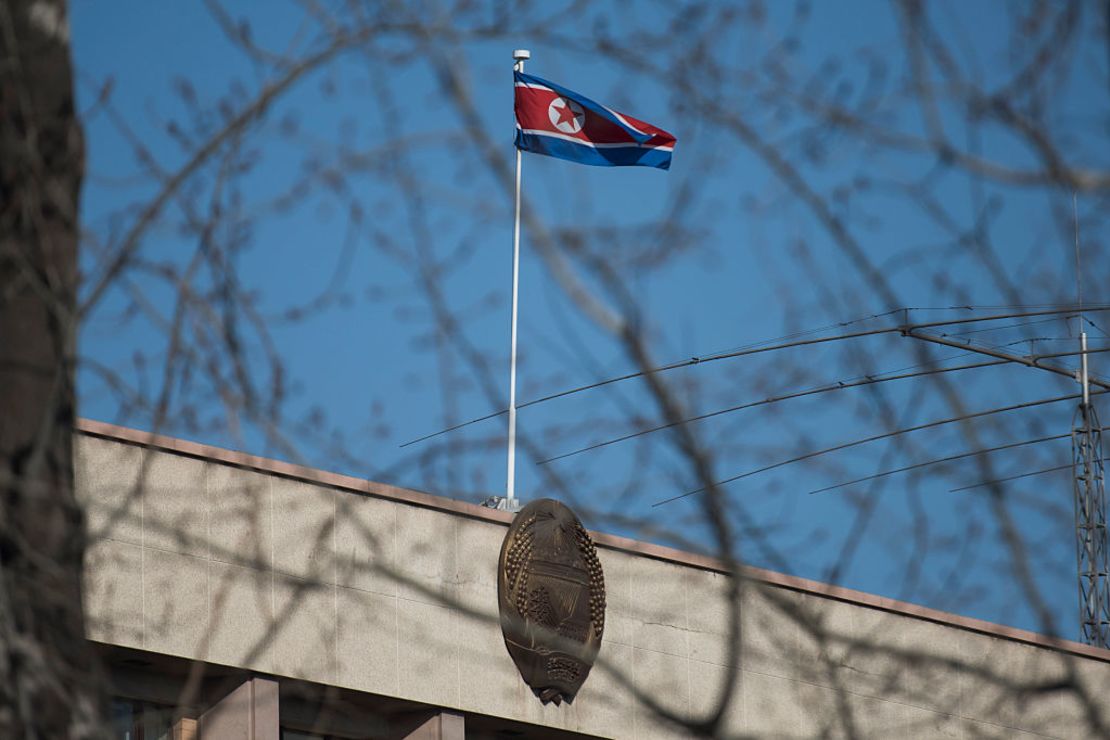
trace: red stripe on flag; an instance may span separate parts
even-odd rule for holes
[[[515,106],[517,122],[522,129],[555,133],[587,142],[598,144],[637,144],[636,140],[614,123],[585,108],[581,129],[576,132],[558,128],[551,120],[551,103],[562,97],[550,89],[519,86],[515,86]],[[642,145],[647,147],[673,145],[675,137],[659,128],[622,113],[623,117],[632,125],[646,133],[653,134],[652,138]]]

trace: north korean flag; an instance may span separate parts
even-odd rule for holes
[[[669,170],[676,138],[666,131],[647,123],[620,113],[549,81],[515,71],[516,146],[522,150],[596,166],[646,166]]]

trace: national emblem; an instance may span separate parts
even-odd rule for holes
[[[498,579],[499,612],[506,647],[524,680],[543,703],[571,703],[587,677],[599,650],[604,627],[605,609],[604,575],[593,542],[573,511],[553,499],[540,499],[525,506],[516,516],[507,533],[501,549]]]

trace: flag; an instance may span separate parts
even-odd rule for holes
[[[648,166],[668,170],[676,138],[660,128],[613,110],[579,94],[543,79],[515,71],[516,146],[522,150],[596,166]]]

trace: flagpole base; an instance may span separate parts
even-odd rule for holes
[[[522,507],[521,499],[517,498],[510,499],[500,496],[491,496],[482,501],[481,506],[488,508],[515,513],[519,511]]]

